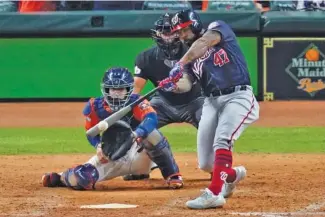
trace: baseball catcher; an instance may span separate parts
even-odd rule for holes
[[[91,145],[96,148],[96,154],[85,163],[69,169],[60,173],[46,173],[42,178],[42,183],[44,187],[68,187],[75,190],[81,190],[94,189],[96,182],[112,179],[116,177],[128,174],[145,174],[150,172],[152,161],[157,165],[160,170],[163,177],[170,188],[177,189],[183,187],[183,181],[167,140],[157,128],[157,116],[155,111],[146,99],[138,105],[128,114],[107,129],[102,129],[102,133],[94,137],[86,136]],[[115,112],[128,105],[133,102],[131,95],[133,88],[133,77],[127,68],[110,68],[105,73],[101,83],[102,96],[97,98],[91,98],[87,103],[83,111],[86,121],[85,126],[86,130],[91,128]]]

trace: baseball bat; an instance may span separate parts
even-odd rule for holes
[[[157,90],[161,89],[162,88],[158,86],[150,91],[146,94],[141,97],[132,103],[116,112],[111,115],[103,120],[104,121],[106,122],[108,126],[107,128],[111,126],[126,115],[136,106],[149,97],[154,94]],[[99,123],[97,124],[88,130],[87,129],[86,135],[89,136],[93,137],[101,133],[100,127],[98,125]]]

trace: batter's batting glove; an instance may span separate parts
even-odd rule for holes
[[[179,79],[183,76],[184,67],[184,64],[180,62],[177,62],[171,70],[169,74],[169,76],[175,84],[176,83],[180,80]]]
[[[166,78],[163,80],[159,82],[159,87],[161,87],[163,91],[170,92],[171,92],[177,89],[177,85],[176,84],[173,80],[173,79],[169,77],[167,78]]]

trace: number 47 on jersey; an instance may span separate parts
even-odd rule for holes
[[[221,49],[215,53],[214,56],[214,65],[221,67],[222,66],[228,63],[229,63],[229,59],[225,50],[223,49]]]

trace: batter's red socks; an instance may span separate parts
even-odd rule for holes
[[[232,169],[232,152],[228,150],[224,149],[218,149],[215,153],[215,162],[213,170],[212,179],[209,189],[210,190],[216,195],[218,195],[221,191],[222,186],[225,180],[229,183],[233,182],[236,178],[236,173],[234,169]]]

